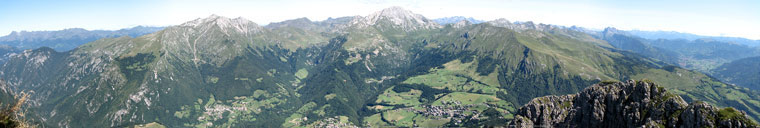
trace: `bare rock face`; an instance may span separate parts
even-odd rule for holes
[[[755,123],[745,117],[746,113],[738,111],[732,108],[726,108],[720,109],[704,102],[696,102],[689,105],[683,112],[680,116],[682,123],[681,127],[701,127],[705,126],[710,127],[758,127]]]
[[[515,121],[520,121],[520,119],[528,119],[521,122],[527,122],[523,124],[529,124],[541,126],[551,124],[561,123],[564,120],[559,120],[567,117],[570,112],[572,104],[572,99],[575,99],[575,95],[567,95],[563,96],[549,96],[537,98],[533,100],[527,104],[518,111],[522,116],[524,118],[515,118]],[[533,119],[538,119],[534,121]]]
[[[746,114],[732,108],[720,109],[699,101],[688,105],[680,96],[668,92],[662,87],[650,82],[629,80],[624,82],[605,82],[591,86],[576,94],[560,96],[547,96],[534,99],[520,109],[509,127],[757,127],[756,123],[749,119]]]

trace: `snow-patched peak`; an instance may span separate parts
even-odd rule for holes
[[[367,18],[376,19],[383,18],[381,17],[391,18],[399,20],[411,19],[418,20],[422,20],[426,19],[422,15],[416,14],[411,11],[404,9],[400,7],[395,6],[393,7],[387,8],[369,15]]]
[[[376,25],[387,22],[391,23],[395,27],[400,27],[406,30],[414,30],[422,28],[436,28],[441,26],[438,24],[431,20],[430,20],[419,14],[414,13],[411,11],[398,7],[394,6],[394,7],[387,8],[369,15],[365,17],[355,19],[353,23],[355,24],[370,25]]]
[[[520,31],[529,30],[543,31],[550,30],[557,28],[561,28],[564,26],[559,26],[548,24],[539,23],[537,24],[531,21],[526,21],[510,22],[510,21],[506,19],[501,18],[492,21],[488,21],[487,23],[494,26],[507,28],[510,29],[520,32]]]
[[[502,18],[497,19],[492,21],[487,22],[491,24],[506,25],[510,25],[512,24],[509,20]]]
[[[466,20],[473,24],[479,24],[484,22],[486,21],[479,20],[472,17],[457,16],[453,16],[451,17],[445,17],[441,18],[433,19],[432,20],[441,25],[452,24],[459,22],[463,20]]]
[[[180,26],[189,27],[206,27],[215,25],[224,30],[230,29],[235,30],[239,32],[247,32],[251,30],[252,28],[255,29],[259,29],[262,27],[257,24],[251,21],[244,18],[240,17],[233,19],[213,14],[206,18],[199,18],[195,20],[186,22],[180,25]]]
[[[613,27],[606,27],[603,31],[603,33],[618,33],[623,32]]]
[[[463,28],[461,27],[467,26],[472,24],[470,21],[466,20],[460,20],[460,21],[453,24],[452,23],[452,27],[459,28]]]
[[[625,31],[619,30],[616,28],[612,27],[608,27],[606,28],[602,31],[602,34],[605,36],[611,36],[616,34],[623,35],[631,35],[631,34]]]

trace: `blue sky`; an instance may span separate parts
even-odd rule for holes
[[[20,1],[0,1],[0,35],[6,35],[13,31],[58,30],[68,28],[76,28],[111,30],[141,25],[158,26],[175,25],[198,18],[206,17],[213,14],[229,17],[243,17],[262,25],[294,18],[306,17],[312,20],[323,20],[329,17],[364,15],[392,6],[400,6],[430,18],[436,18],[452,16],[466,16],[484,20],[491,20],[499,18],[505,18],[511,21],[527,21],[568,26],[572,25],[600,29],[610,26],[625,30],[660,30],[684,32],[702,35],[743,37],[753,39],[760,39],[760,0],[617,0],[612,1],[588,0],[421,0],[330,0],[310,1],[288,0],[169,0],[165,1],[143,0],[74,0],[70,1],[54,0]]]

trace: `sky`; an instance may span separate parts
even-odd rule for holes
[[[177,25],[194,19],[207,17],[213,14],[233,18],[242,17],[262,25],[297,18],[306,17],[314,21],[324,20],[330,17],[355,16],[365,16],[391,6],[399,6],[425,16],[430,19],[453,16],[465,16],[487,21],[502,18],[512,21],[531,21],[539,23],[569,26],[577,26],[595,29],[613,27],[623,30],[655,30],[685,32],[700,35],[742,37],[752,39],[760,39],[760,0],[603,0],[403,0],[237,0],[86,0],[2,0],[0,4],[0,35],[6,35],[14,31],[59,30],[69,28],[84,28],[90,30],[114,30],[142,25],[147,26],[162,26]]]

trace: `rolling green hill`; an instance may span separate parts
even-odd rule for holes
[[[636,31],[623,31],[612,28],[607,28],[602,32],[589,31],[585,31],[595,37],[606,41],[617,49],[631,52],[670,64],[716,76],[719,80],[733,83],[742,87],[755,88],[753,82],[742,82],[751,78],[752,75],[746,75],[752,73],[751,69],[747,70],[738,70],[742,67],[740,63],[749,64],[748,59],[742,60],[742,58],[748,58],[760,56],[760,49],[734,42],[729,42],[720,39],[706,38],[693,40],[681,39],[645,39],[630,33],[636,33]],[[743,61],[741,62],[730,63],[734,61]]]
[[[727,82],[743,86],[754,89],[760,89],[760,80],[758,76],[760,72],[757,68],[760,64],[760,57],[751,57],[747,58],[741,59],[724,64],[717,68],[713,70],[713,73],[716,77],[724,79]]]

